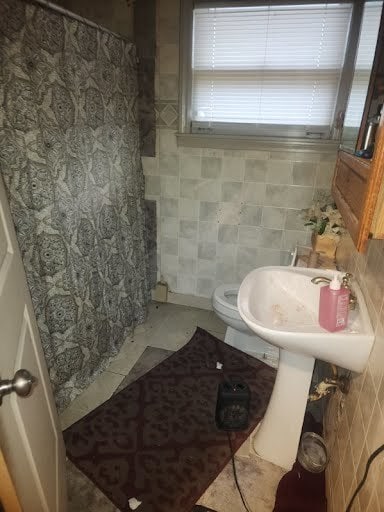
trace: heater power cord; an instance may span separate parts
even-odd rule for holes
[[[246,511],[247,512],[252,512],[247,504],[247,503],[244,496],[238,481],[237,473],[236,469],[234,453],[230,436],[230,432],[227,432],[228,443],[229,445],[231,457],[233,473],[236,486],[242,501],[244,507]]]
[[[380,453],[384,451],[384,444],[383,444],[372,453],[369,457],[366,464],[365,472],[350,501],[346,509],[346,512],[350,512],[352,510],[352,506],[355,499],[357,495],[358,494],[365,483],[367,478],[370,467],[373,461]]]

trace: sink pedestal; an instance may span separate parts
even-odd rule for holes
[[[276,379],[270,401],[264,417],[254,437],[253,448],[260,457],[290,471],[295,462],[301,433],[314,366],[315,358],[280,349],[280,359]]]
[[[254,437],[254,448],[261,457],[286,469],[291,469],[296,457],[315,359],[320,359],[355,372],[364,372],[374,340],[374,334],[363,294],[357,283],[353,283],[354,292],[358,300],[359,308],[350,314],[347,329],[330,333],[319,325],[318,318],[320,293],[318,288],[312,283],[312,279],[319,276],[319,269],[296,267],[268,266],[255,269],[246,276],[239,289],[237,304],[240,315],[248,327],[258,336],[280,349],[280,359],[276,381],[269,405],[261,425]],[[321,275],[330,279],[334,277],[336,271],[321,269]],[[336,273],[341,278],[342,272]]]

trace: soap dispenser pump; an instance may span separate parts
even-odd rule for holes
[[[319,322],[320,326],[331,332],[342,330],[347,326],[349,309],[349,289],[342,287],[337,275],[336,273],[328,286],[324,286],[320,289]]]

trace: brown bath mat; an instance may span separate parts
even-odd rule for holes
[[[260,421],[267,407],[275,379],[276,371],[263,363],[225,344],[199,327],[191,340],[183,347],[63,432],[68,458],[94,482],[113,503],[123,511],[130,511],[128,500],[133,497],[142,502],[136,512],[189,512],[206,489],[230,460],[230,455],[226,433],[218,430],[215,424],[215,410],[218,384],[223,378],[222,371],[216,369],[216,362],[221,362],[227,375],[240,376],[247,382],[251,390],[250,425],[247,431],[233,434],[233,446],[236,451]]]

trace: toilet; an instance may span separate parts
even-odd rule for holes
[[[214,290],[212,298],[212,305],[213,309],[217,315],[227,326],[224,342],[264,362],[270,366],[277,368],[279,359],[279,349],[260,338],[251,331],[240,316],[237,306],[237,297],[240,285],[238,284],[224,284],[219,286]]]

